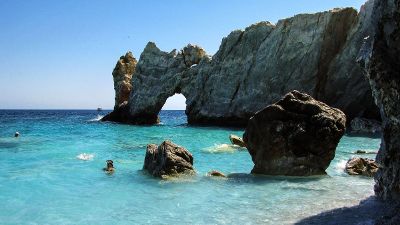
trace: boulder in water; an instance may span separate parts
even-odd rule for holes
[[[155,144],[149,144],[147,147],[144,163],[143,169],[149,172],[152,176],[158,177],[165,178],[169,176],[175,176],[181,174],[194,174],[193,161],[193,157],[191,153],[186,149],[175,144],[168,140],[163,142],[158,146]]]
[[[365,158],[351,158],[346,164],[346,169],[345,167],[346,172],[350,175],[360,175],[367,176],[371,177],[375,175],[378,170],[379,166],[378,165],[374,160]]]
[[[244,143],[243,139],[235,135],[231,134],[229,137],[230,140],[233,145],[236,145],[242,147],[246,147],[245,143]]]
[[[334,157],[336,148],[339,141],[345,131],[346,117],[344,113],[338,109],[329,106],[312,98],[310,95],[296,91],[292,91],[284,96],[282,99],[258,112],[250,119],[244,134],[244,141],[255,165],[252,172],[257,174],[299,176],[305,176],[326,174],[325,171]]]

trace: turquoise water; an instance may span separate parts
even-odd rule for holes
[[[378,149],[380,142],[379,138],[357,137],[343,137],[337,150],[336,156],[327,171],[329,176],[314,178],[296,178],[253,176],[248,174],[253,166],[250,155],[242,149],[235,148],[229,145],[229,134],[242,135],[243,130],[209,127],[194,127],[186,125],[186,118],[183,111],[162,111],[161,116],[162,125],[144,127],[98,122],[99,116],[96,111],[0,111],[0,224],[261,224],[290,224],[307,217],[330,209],[357,204],[360,200],[373,195],[373,178],[349,177],[343,171],[345,161],[353,156],[352,152],[358,149]],[[141,171],[147,143],[160,143],[167,138],[193,152],[197,176],[189,179],[163,181],[149,177]],[[207,172],[214,169],[227,173],[238,173],[231,178],[227,179],[206,177]],[[113,159],[116,172],[112,175],[106,175],[102,170],[107,159]],[[83,153],[91,155],[92,159],[87,161],[76,158]],[[16,130],[22,134],[19,138],[12,138]]]

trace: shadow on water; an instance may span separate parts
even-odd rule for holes
[[[361,201],[359,205],[348,207],[339,208],[327,211],[321,213],[301,220],[294,224],[299,225],[318,225],[322,224],[327,225],[356,225],[354,224],[363,225],[373,225],[378,218],[379,220],[382,216],[387,214],[393,209],[391,205],[386,204],[380,201],[376,197],[372,196],[368,198]]]
[[[0,149],[4,148],[5,149],[15,148],[19,146],[20,144],[19,142],[15,141],[0,141]]]

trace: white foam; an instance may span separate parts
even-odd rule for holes
[[[88,161],[93,159],[94,158],[94,154],[82,153],[78,155],[77,154],[76,158],[81,160]]]
[[[345,171],[347,160],[340,160],[335,166],[335,170],[339,173],[343,173]]]
[[[214,146],[208,147],[203,149],[203,151],[211,153],[232,153],[240,149],[240,147],[236,145],[226,144],[215,144]]]
[[[98,115],[94,118],[87,121],[93,122],[96,122],[101,120],[104,116],[102,115]]]

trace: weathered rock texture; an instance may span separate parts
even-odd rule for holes
[[[371,26],[374,30],[366,41],[360,53],[360,63],[365,67],[375,100],[380,109],[383,123],[383,136],[380,150],[377,156],[377,161],[381,167],[375,178],[376,182],[375,190],[376,194],[384,199],[389,199],[400,200],[400,100],[400,0],[375,0],[373,8],[373,25]]]
[[[131,52],[126,52],[125,56],[121,56],[116,65],[112,73],[114,82],[115,98],[115,103],[113,112],[105,116],[102,120],[105,121],[109,120],[113,121],[122,122],[129,122],[130,117],[128,113],[128,109],[127,105],[128,105],[129,96],[132,90],[132,85],[131,80],[134,73],[136,67],[137,61]]]
[[[244,31],[236,30],[223,39],[220,48],[211,59],[201,47],[189,45],[179,51],[163,52],[152,42],[148,43],[141,55],[132,79],[132,89],[127,107],[123,114],[128,116],[126,122],[141,124],[152,124],[158,122],[158,114],[168,97],[181,92],[186,98],[188,122],[192,124],[204,124],[245,126],[249,118],[267,105],[276,101],[284,94],[294,89],[308,93],[312,96],[344,111],[350,119],[356,116],[370,118],[380,117],[373,101],[369,85],[355,59],[363,39],[370,28],[369,23],[370,11],[364,10],[358,14],[354,9],[346,8],[313,14],[303,14],[279,21],[276,25],[266,22],[261,22],[247,27]]]
[[[371,177],[375,175],[378,170],[379,166],[378,165],[374,160],[365,158],[353,158],[347,161],[345,169],[346,171],[349,175],[358,175],[367,176]]]
[[[144,163],[143,169],[148,171],[153,176],[162,178],[170,176],[176,176],[180,174],[190,174],[194,173],[193,164],[193,157],[191,153],[186,149],[175,144],[169,141],[164,141],[161,145],[149,144],[147,147]]]
[[[255,165],[251,173],[274,175],[304,176],[325,174],[325,171],[334,157],[336,148],[339,141],[345,131],[346,117],[344,113],[338,109],[330,107],[323,103],[315,100],[309,95],[296,91],[292,91],[286,95],[279,101],[256,113],[249,121],[243,136],[248,150]]]

